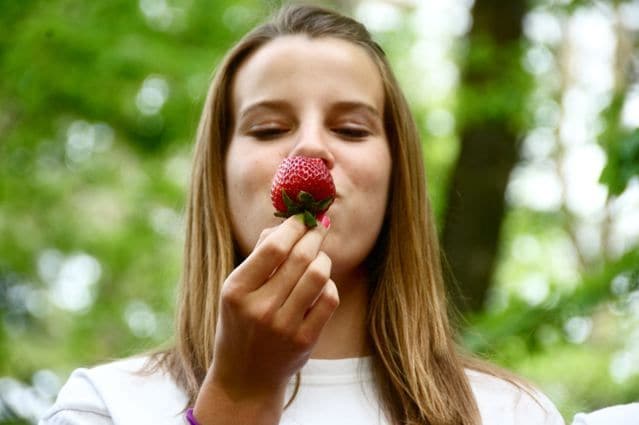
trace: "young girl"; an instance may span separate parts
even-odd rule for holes
[[[250,424],[347,425],[404,424],[564,424],[550,400],[491,367],[460,353],[448,322],[436,229],[428,203],[418,131],[384,53],[361,24],[336,12],[309,6],[290,6],[246,36],[225,56],[210,87],[199,127],[186,221],[184,268],[175,346],[165,352],[75,371],[40,424]],[[321,225],[309,230],[298,218],[276,219],[269,197],[271,182],[281,159],[294,156],[321,158],[331,172],[338,193]]]

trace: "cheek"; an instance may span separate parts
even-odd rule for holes
[[[333,233],[329,233],[326,250],[333,261],[333,268],[335,273],[340,274],[361,266],[373,248],[378,237],[384,220],[389,189],[391,164],[389,156],[381,152],[370,152],[366,155],[353,155],[349,158],[361,158],[361,162],[349,163],[348,178],[350,182],[347,197],[340,206],[339,213],[335,218],[335,228]]]
[[[274,167],[267,160],[266,156],[261,156],[253,154],[244,150],[231,148],[225,162],[226,184],[229,203],[232,213],[243,210],[243,214],[248,215],[251,210],[251,206],[255,207],[257,203],[263,202],[263,198],[268,198],[268,193]]]
[[[274,225],[277,221],[273,214],[270,198],[270,188],[273,175],[277,166],[277,157],[274,165],[270,155],[256,155],[249,152],[240,152],[236,149],[231,149],[226,159],[225,169],[227,197],[232,223],[233,233],[244,255],[249,253],[263,229]]]
[[[342,222],[335,227],[351,235],[359,235],[350,239],[347,244],[354,244],[353,249],[368,251],[376,239],[381,228],[386,212],[391,170],[390,156],[382,149],[369,151],[364,154],[352,155],[348,158],[357,158],[357,162],[350,162],[344,169],[347,176],[349,190],[344,192],[348,199],[344,199],[343,213],[336,219]],[[367,256],[368,252],[360,252],[359,253]]]
[[[376,155],[372,155],[367,158],[368,160],[359,168],[362,170],[358,178],[360,181],[360,186],[370,199],[371,207],[385,209],[388,189],[390,183],[391,165],[390,154],[383,150]]]
[[[237,160],[237,155],[233,155],[228,158],[226,162],[226,168],[227,188],[229,191],[229,195],[236,196],[244,196],[250,193],[251,190],[256,188],[258,184],[258,179],[255,172],[257,166],[248,160]]]

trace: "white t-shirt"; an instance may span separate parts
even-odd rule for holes
[[[587,414],[585,413],[580,413],[576,414],[571,425],[639,425],[639,403],[629,403],[631,404],[617,405],[604,408]]]
[[[134,358],[111,363],[88,369],[75,370],[58,395],[57,401],[41,420],[38,425],[186,425],[183,413],[188,399],[167,373],[159,372],[149,375],[135,374],[144,363],[145,358]],[[374,386],[370,357],[333,360],[310,359],[301,371],[301,386],[293,403],[284,412],[279,425],[389,425],[380,409]],[[537,401],[525,392],[498,378],[472,371],[467,371],[484,425],[563,425],[564,421],[553,404],[542,394],[538,394]],[[294,378],[289,385],[286,401],[291,396],[294,386]]]

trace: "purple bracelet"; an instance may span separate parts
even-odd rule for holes
[[[189,408],[186,412],[186,419],[189,424],[190,425],[200,425],[194,417],[193,412],[193,408]]]

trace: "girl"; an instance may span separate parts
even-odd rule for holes
[[[174,424],[185,423],[206,425],[229,424],[350,424],[563,424],[563,420],[548,399],[483,363],[461,354],[448,321],[437,236],[428,202],[418,131],[384,53],[361,24],[335,12],[311,6],[290,6],[240,40],[221,63],[209,90],[199,127],[186,221],[186,243],[176,341],[171,349],[148,356],[75,371],[41,424]],[[337,196],[321,226],[309,230],[296,218],[275,219],[269,197],[270,184],[281,159],[292,156],[321,157],[334,178]]]

